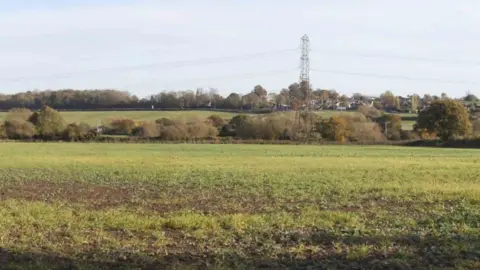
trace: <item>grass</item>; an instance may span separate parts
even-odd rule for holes
[[[413,130],[413,128],[416,122],[414,121],[402,121],[402,129],[405,130]]]
[[[0,145],[0,256],[3,266],[22,269],[78,268],[85,269],[112,268],[202,269],[303,268],[367,268],[382,267],[404,269],[420,267],[478,269],[480,257],[480,185],[478,181],[480,151],[471,150],[343,146],[179,145],[128,144],[4,143]]]
[[[393,113],[397,115],[398,115],[402,118],[413,118],[418,116],[418,114],[414,113]]]
[[[83,122],[92,125],[97,125],[98,121],[100,121],[104,123],[109,121],[109,119],[127,118],[139,121],[153,121],[161,118],[180,119],[206,118],[213,114],[215,114],[228,119],[236,115],[235,113],[222,112],[200,111],[79,111],[81,112],[73,111],[61,112],[66,122],[71,123],[76,122],[78,123]],[[4,119],[7,114],[6,112],[0,112],[0,120]]]

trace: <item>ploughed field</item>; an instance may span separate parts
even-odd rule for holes
[[[0,143],[0,262],[2,267],[25,269],[201,269],[309,269],[363,268],[368,269],[408,269],[420,267],[480,269],[480,150],[469,150],[386,147],[332,146],[106,144],[44,143]]]

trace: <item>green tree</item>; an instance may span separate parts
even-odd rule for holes
[[[427,94],[424,94],[423,101],[423,105],[429,105],[432,101],[433,103],[434,99],[431,95]]]
[[[225,100],[225,104],[227,108],[233,109],[237,109],[241,107],[242,99],[240,95],[236,93],[231,93]]]
[[[365,96],[364,96],[360,93],[354,93],[352,96],[353,99],[358,102],[358,101],[362,101],[366,99]]]
[[[467,94],[464,98],[464,101],[475,102],[480,100],[474,95],[472,94]]]
[[[419,97],[419,96],[415,94],[410,97],[411,99],[411,111],[412,113],[416,113],[418,111],[420,98]]]
[[[251,121],[251,117],[249,115],[245,115],[241,114],[239,115],[237,115],[230,120],[229,124],[230,124],[235,128],[241,127],[245,125],[246,124]]]
[[[251,92],[257,95],[258,97],[263,98],[267,97],[268,93],[267,90],[260,85],[256,85],[258,86],[255,86],[253,91]]]
[[[340,98],[341,105],[344,107],[348,107],[349,103],[349,99],[348,96],[344,95],[343,94]]]
[[[395,100],[395,105],[394,105],[396,110],[398,111],[401,110],[401,102],[400,97],[395,97],[394,102]]]
[[[336,93],[336,90],[333,89],[328,91],[328,95],[329,99],[333,102],[336,102],[338,99],[340,95],[337,91]]]
[[[245,106],[250,109],[257,109],[261,103],[261,101],[262,101],[260,97],[254,93],[250,93],[248,94],[243,96],[242,99],[242,105]]]
[[[43,106],[41,110],[32,114],[29,120],[31,123],[35,125],[36,129],[38,135],[45,139],[52,139],[61,136],[64,131],[66,125],[64,120],[59,112],[47,106]]]
[[[317,129],[323,138],[329,140],[341,142],[346,142],[349,136],[348,122],[346,118],[341,116],[334,116],[329,119],[320,121],[317,127]]]
[[[395,100],[397,100],[391,91],[386,91],[385,93],[381,94],[380,99],[385,109],[394,109],[396,104]]]
[[[468,110],[464,107],[462,103],[454,100],[445,99],[447,100],[439,100],[433,101],[427,109],[420,112],[415,128],[416,130],[423,129],[431,133],[435,133],[444,140],[450,139],[456,136],[462,136],[470,133],[472,128],[471,121],[470,123]]]
[[[77,124],[75,123],[70,123],[66,128],[63,133],[63,138],[64,140],[73,141],[80,141],[93,138],[95,135],[91,128],[88,124],[84,123]]]

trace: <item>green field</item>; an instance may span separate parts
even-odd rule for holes
[[[161,118],[180,119],[185,119],[206,118],[213,114],[215,114],[227,119],[231,118],[236,115],[235,113],[204,111],[73,111],[71,112],[61,112],[64,119],[69,123],[77,122],[78,123],[83,122],[92,125],[97,125],[98,121],[105,123],[112,119],[125,118],[132,119],[138,121],[154,121]],[[7,114],[6,112],[0,112],[0,120],[4,119]]]
[[[413,130],[414,126],[416,122],[414,121],[402,121],[402,129],[405,130]]]
[[[422,267],[480,269],[480,150],[469,150],[385,147],[333,146],[191,145],[184,144],[170,145],[144,144],[0,143],[0,256],[2,267],[17,269],[141,269],[339,269],[406,269]]]
[[[206,118],[213,114],[215,114],[226,119],[230,119],[237,114],[235,113],[204,111],[97,111],[94,112],[84,111],[78,112],[61,112],[62,115],[68,123],[78,123],[83,122],[93,126],[100,122],[103,123],[108,123],[111,119],[126,118],[138,121],[153,121],[160,118],[181,119],[185,120],[199,118]],[[353,114],[357,112],[324,111],[322,111],[317,113],[326,118],[336,115],[349,114]],[[407,130],[411,130],[414,122],[408,121],[403,121],[403,128]],[[0,122],[4,119],[7,114],[6,112],[0,112]],[[402,114],[402,117],[411,117],[413,114]],[[290,111],[288,114],[292,114]]]

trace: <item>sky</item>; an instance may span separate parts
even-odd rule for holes
[[[296,1],[278,0],[202,0],[151,1],[145,0],[69,0],[0,0],[0,93],[11,93],[30,90],[61,89],[119,89],[143,97],[166,90],[184,90],[211,86],[225,96],[232,92],[247,93],[258,83],[270,91],[277,91],[300,79],[300,39],[306,33],[310,40],[310,80],[313,88],[332,89],[349,95],[356,92],[374,96],[391,89],[396,95],[422,94],[429,93],[439,95],[444,92],[453,97],[463,96],[468,92],[480,96],[480,34],[480,2],[475,0],[403,0],[300,0]]]

